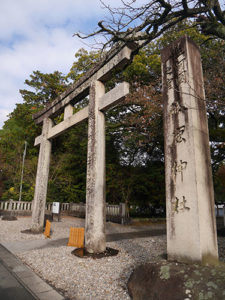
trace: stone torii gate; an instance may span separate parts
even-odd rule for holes
[[[43,123],[42,134],[35,139],[35,145],[40,145],[33,209],[31,230],[34,232],[40,232],[43,228],[47,190],[51,148],[51,140],[55,137],[61,134],[71,127],[87,119],[88,119],[87,181],[86,188],[85,246],[88,252],[97,253],[105,251],[106,247],[105,232],[105,124],[104,111],[113,105],[124,99],[129,92],[129,84],[125,81],[106,93],[104,83],[110,78],[113,71],[123,68],[125,64],[129,63],[132,58],[132,52],[135,50],[126,46],[120,51],[115,51],[110,52],[109,57],[105,59],[105,63],[102,66],[101,63],[91,70],[75,84],[61,95],[47,107],[33,117],[36,124]],[[72,105],[87,96],[89,93],[89,105],[81,110],[74,114]],[[52,118],[58,115],[64,111],[64,121],[54,126],[53,125]]]
[[[214,262],[218,260],[218,255],[214,208],[214,204],[209,147],[209,142],[200,56],[198,48],[186,36],[162,51],[163,94],[164,102],[165,167],[166,178],[167,232],[167,247],[169,259],[179,261]],[[105,126],[104,111],[121,101],[129,92],[129,83],[123,82],[105,94],[105,82],[109,79],[113,71],[120,69],[131,62],[136,49],[135,45],[126,45],[118,53],[116,49],[110,52],[103,62],[101,62],[44,109],[33,117],[37,125],[43,123],[42,134],[35,139],[35,145],[40,145],[32,218],[31,231],[36,232],[42,231],[43,227],[52,139],[83,120],[88,119],[88,140],[85,231],[85,247],[88,252],[93,253],[103,252],[106,248],[105,229]],[[73,115],[73,105],[83,98],[89,94],[89,105]],[[64,120],[53,127],[52,118],[58,115],[64,111]]]

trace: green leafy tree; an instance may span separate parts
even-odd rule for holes
[[[72,80],[75,81],[81,78],[90,68],[94,66],[96,62],[98,62],[101,56],[100,53],[101,55],[100,51],[92,51],[88,52],[88,51],[82,48],[78,50],[78,51],[75,55],[75,59],[76,59],[71,68],[69,73],[67,74],[67,78]]]
[[[32,200],[33,196],[36,172],[38,149],[33,146],[35,137],[41,133],[41,127],[36,126],[32,118],[32,114],[43,108],[43,105],[52,100],[66,88],[66,78],[59,72],[55,72],[51,74],[44,74],[39,71],[35,71],[31,76],[31,80],[26,80],[25,83],[29,88],[29,90],[21,90],[20,92],[25,103],[20,104],[16,104],[16,107],[10,115],[8,120],[5,123],[2,130],[0,130],[0,167],[3,179],[4,177],[2,190],[3,194],[1,198],[6,199],[12,198],[17,201],[19,197],[19,188],[24,147],[25,140],[28,144],[25,165],[23,188],[23,200]]]
[[[61,72],[55,71],[54,73],[46,74],[42,73],[39,71],[34,71],[30,76],[30,80],[25,80],[25,84],[30,88],[33,90],[27,90],[25,89],[20,91],[21,94],[25,103],[30,104],[31,104],[36,108],[42,107],[47,103],[52,101],[66,89],[67,85],[67,81],[65,77],[66,76],[63,76]]]
[[[224,67],[224,42],[220,40],[210,40],[199,32],[194,23],[183,22],[169,30],[159,39],[151,43],[141,50],[135,57],[132,64],[120,73],[112,77],[106,88],[110,89],[120,81],[125,80],[131,84],[131,93],[124,101],[106,112],[106,183],[107,202],[112,203],[126,202],[127,204],[142,207],[161,206],[165,205],[164,177],[163,120],[162,111],[160,50],[182,35],[187,34],[201,47],[206,91],[206,102],[208,110],[209,125],[216,196],[218,200],[221,199],[223,181],[222,181],[224,161],[224,104],[225,94],[223,85]],[[23,150],[25,139],[28,143],[28,151],[25,164],[23,200],[32,200],[34,189],[38,149],[33,146],[34,138],[40,134],[41,127],[36,127],[32,119],[32,114],[43,108],[46,103],[51,101],[65,89],[69,81],[79,79],[100,57],[100,52],[89,52],[81,48],[75,56],[76,60],[67,76],[63,76],[59,71],[51,74],[43,74],[36,70],[26,82],[28,89],[20,91],[24,100],[24,104],[18,104],[16,108],[10,115],[8,120],[0,132],[0,163],[1,177],[3,184],[2,190],[4,199],[11,197],[18,198],[18,190]],[[53,140],[52,155],[50,169],[47,201],[74,202],[85,202],[87,144],[87,123],[85,122],[72,128],[62,135]],[[80,104],[74,107],[74,113],[87,104],[88,99],[84,99]],[[63,114],[54,121],[59,122],[63,119]]]
[[[183,22],[167,32],[162,38],[144,48],[135,57],[133,62],[123,73],[124,78],[132,84],[133,91],[127,98],[125,102],[119,105],[111,112],[112,122],[108,121],[109,131],[113,132],[114,138],[114,144],[116,149],[120,155],[120,164],[128,166],[134,166],[139,167],[154,161],[163,162],[163,143],[162,104],[160,78],[160,50],[168,45],[173,41],[187,33],[200,47],[203,63],[204,78],[206,89],[206,102],[208,114],[211,146],[212,152],[213,174],[214,174],[216,201],[220,194],[221,188],[219,172],[218,171],[225,158],[224,153],[224,143],[225,125],[224,121],[225,93],[223,82],[225,61],[224,52],[224,41],[214,39],[210,40],[204,35],[200,33],[194,23],[187,22]],[[130,195],[130,201],[133,201],[131,195],[130,187],[135,188],[131,177],[133,172],[128,172],[124,184],[127,180],[133,183],[122,186],[125,191],[125,195]],[[149,178],[149,185],[152,183]],[[159,186],[156,183],[155,188]]]

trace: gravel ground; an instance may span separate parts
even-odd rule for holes
[[[0,241],[12,241],[41,239],[45,239],[45,236],[42,234],[34,234],[36,235],[20,233],[22,231],[30,228],[31,224],[31,217],[17,217],[17,221],[4,221],[0,219],[0,229],[1,227],[0,236]],[[69,237],[70,227],[84,227],[85,222],[84,219],[77,218],[71,217],[65,217],[67,216],[61,218],[60,222],[55,221],[51,223],[51,227],[52,231],[51,238],[52,240],[56,240],[62,238]],[[139,228],[132,226],[122,226],[119,224],[108,222],[107,223],[106,233],[127,232],[137,231]],[[161,228],[161,225],[155,225],[154,228]],[[142,226],[143,230],[150,227],[146,226]]]
[[[163,254],[166,253],[166,235],[150,237],[121,240],[107,243],[107,246],[119,250],[119,254],[114,257],[109,257],[100,259],[84,258],[78,258],[71,254],[73,248],[65,246],[45,248],[36,250],[26,251],[17,255],[36,272],[42,278],[62,292],[64,296],[70,299],[114,299],[130,299],[126,287],[127,281],[133,269],[137,266],[143,263],[163,260]],[[44,239],[43,234],[37,235],[22,234],[20,231],[29,228],[31,219],[28,217],[24,218],[20,218],[16,221],[4,221],[0,220],[0,241],[25,240]],[[52,223],[53,232],[52,237],[54,240],[68,237],[70,226],[77,227],[85,225],[83,219],[66,217],[68,218],[62,218],[61,222],[56,222]],[[139,227],[125,226],[111,223],[107,223],[107,233],[113,233],[137,231]],[[225,238],[218,237],[219,244],[220,260],[225,261]],[[138,230],[147,230],[148,226],[141,226]],[[154,225],[154,228],[159,227],[163,225]]]

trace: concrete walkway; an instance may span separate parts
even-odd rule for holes
[[[16,279],[4,265],[0,263],[0,299],[14,299],[22,300],[37,299]]]
[[[44,300],[52,300],[50,299],[58,300],[66,299],[57,292],[32,271],[29,267],[25,266],[23,263],[1,244],[0,245],[0,300],[31,300],[35,299]]]

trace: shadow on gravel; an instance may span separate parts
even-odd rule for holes
[[[106,235],[106,241],[109,242],[118,241],[128,239],[133,239],[147,237],[159,236],[167,234],[165,229],[153,229],[151,230],[140,231],[134,232],[114,233]],[[41,247],[36,247],[36,249],[42,249],[51,247],[55,247],[66,246],[68,242],[68,238],[60,238],[62,239],[53,240],[49,240],[47,241],[49,242],[44,245],[39,246]]]
[[[37,249],[42,249],[51,247],[55,247],[66,246],[68,242],[68,238],[60,238],[62,239],[52,240],[48,240],[48,241],[45,245],[41,245],[41,246],[34,248]]]
[[[127,239],[131,239],[147,237],[159,236],[167,234],[165,229],[156,229],[154,230],[150,230],[133,232],[115,233],[111,234],[107,234],[106,237],[106,241],[109,242],[117,241]]]

